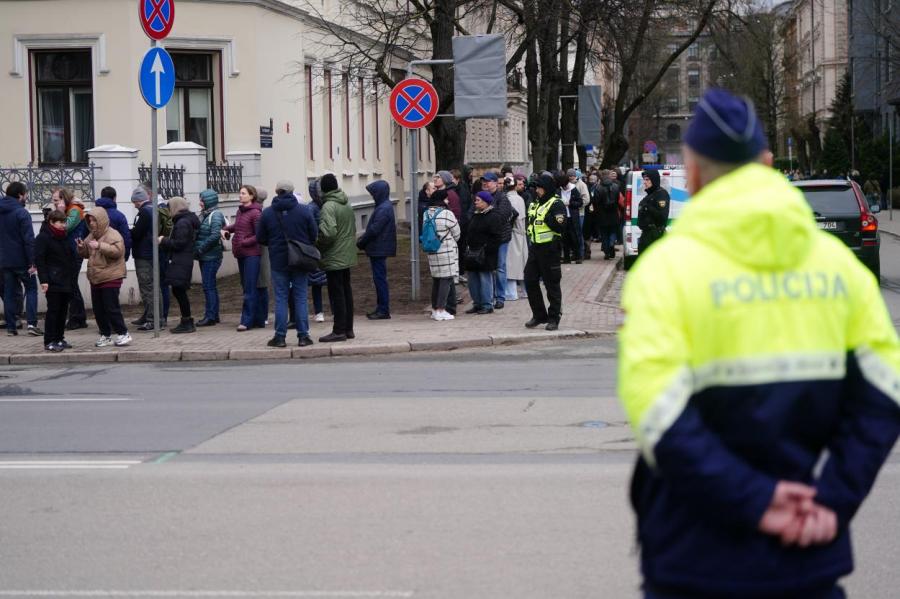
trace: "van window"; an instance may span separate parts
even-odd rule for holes
[[[832,187],[806,187],[801,189],[812,209],[819,216],[851,216],[860,214],[860,208],[852,188],[840,186]]]

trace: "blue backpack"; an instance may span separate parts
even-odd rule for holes
[[[427,211],[424,215],[423,226],[419,239],[423,251],[429,254],[437,253],[440,249],[443,241],[438,237],[435,222],[435,217],[444,209],[437,209],[432,216]]]

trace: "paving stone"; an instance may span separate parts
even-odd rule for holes
[[[332,355],[332,347],[326,344],[318,344],[313,346],[301,347],[296,347],[292,349],[292,357],[295,359],[305,359],[329,357]]]
[[[292,348],[273,348],[271,349],[232,349],[229,354],[229,360],[270,360],[274,361],[291,359]]]
[[[229,350],[225,349],[219,350],[208,350],[186,349],[181,351],[181,361],[210,361],[229,360]]]
[[[411,351],[444,351],[469,348],[489,346],[494,343],[490,336],[461,339],[422,341],[410,341],[410,345]]]
[[[0,354],[0,365],[9,364],[10,359],[10,355],[8,354]]]
[[[532,332],[492,335],[493,345],[508,345],[550,340],[554,339],[584,337],[585,335],[584,331],[568,329],[555,331],[548,331],[541,329]]]
[[[172,362],[181,360],[182,350],[133,350],[131,351],[120,351],[118,354],[118,362]]]
[[[351,344],[337,344],[331,347],[331,352],[333,356],[350,355],[368,355],[401,353],[410,352],[410,342],[402,342],[400,343],[390,343],[361,345]]]
[[[58,353],[49,352],[35,353],[26,353],[14,354],[9,357],[9,364],[16,365],[57,364],[111,363],[116,361],[116,352],[78,352],[66,351]]]

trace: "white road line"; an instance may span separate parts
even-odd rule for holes
[[[68,402],[122,402],[143,401],[142,398],[111,397],[107,398],[77,397],[7,397],[5,398],[0,398],[0,403],[45,403]]]
[[[7,590],[0,590],[0,597],[104,597],[165,598],[174,597],[197,598],[215,597],[232,598],[286,598],[353,599],[384,598],[410,598],[415,594],[411,591],[327,591],[307,590],[283,591],[172,590]]]
[[[69,470],[98,469],[105,469],[109,470],[120,469],[127,469],[131,466],[123,465],[26,465],[0,465],[0,470],[31,470],[46,469]]]
[[[14,461],[0,461],[0,470],[21,470],[54,469],[80,470],[87,469],[127,469],[134,465],[142,463],[140,460],[56,460],[52,461],[46,460],[18,460]]]

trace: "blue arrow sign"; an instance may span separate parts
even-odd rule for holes
[[[164,107],[172,97],[175,85],[175,68],[171,56],[162,48],[156,47],[150,49],[145,55],[142,61],[139,74],[140,89],[145,102],[152,108],[158,109]]]

